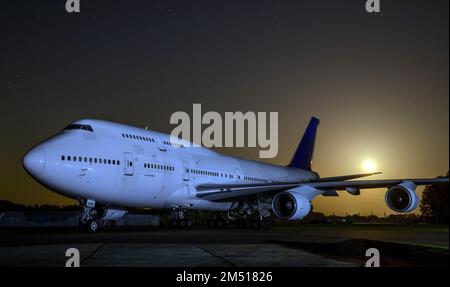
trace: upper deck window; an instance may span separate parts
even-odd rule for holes
[[[93,130],[91,126],[90,125],[80,124],[70,124],[63,130],[73,130],[77,129],[93,132]]]

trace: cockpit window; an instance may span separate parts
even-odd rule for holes
[[[90,125],[78,124],[71,124],[67,126],[64,130],[73,130],[77,129],[93,132],[93,130],[91,126]]]

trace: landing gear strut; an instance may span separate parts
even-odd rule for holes
[[[234,212],[233,211],[234,223],[237,228],[250,229],[270,229],[271,225],[270,218],[270,213],[268,210],[271,205],[262,198],[257,197],[256,200],[247,202],[242,202],[239,210]]]

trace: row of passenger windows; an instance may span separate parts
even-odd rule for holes
[[[143,141],[152,142],[154,143],[155,141],[153,138],[141,136],[129,134],[122,133],[122,137],[125,138],[130,139],[134,139]]]
[[[121,133],[122,137],[128,139],[132,139],[144,141],[155,143],[155,141],[154,139],[149,137],[141,136],[131,134]],[[181,144],[175,143],[173,143],[169,141],[163,141],[164,144],[170,146],[180,148],[185,148],[185,146]]]
[[[214,172],[216,171],[210,171],[194,169],[188,169],[188,172],[190,172],[194,174],[205,175],[209,176],[222,177],[234,179],[234,175],[233,174]],[[263,182],[267,183],[269,181],[266,179],[259,178],[255,177],[245,176],[242,178],[245,180],[252,181],[256,181]],[[236,176],[238,177],[239,180],[240,178],[240,176]]]
[[[221,177],[230,178],[234,178],[234,175],[232,174],[222,173],[211,171],[202,170],[194,169],[188,169],[187,172],[189,172],[193,174],[205,175],[210,176]]]
[[[61,155],[61,160],[64,161],[83,162],[88,163],[86,162],[97,164],[120,165],[120,161],[112,159],[105,159],[93,157],[71,156]],[[187,169],[187,172],[194,174],[205,175],[210,176],[230,178],[233,179],[234,175],[232,174],[222,173],[211,171],[202,170],[194,169]],[[160,164],[148,163],[144,163],[144,168],[156,169],[160,170],[173,171],[175,170],[174,166]],[[269,182],[265,179],[247,176],[244,176],[244,180],[264,182]]]
[[[116,165],[120,165],[120,161],[119,160],[99,158],[93,157],[72,156],[71,156],[61,155],[61,160],[64,161],[83,162],[88,163],[101,164]]]
[[[173,166],[160,164],[148,163],[144,163],[144,168],[156,169],[160,170],[173,171],[176,169]]]
[[[266,179],[259,178],[247,176],[244,176],[244,180],[255,181],[264,182],[268,182],[268,180]]]
[[[181,144],[173,143],[169,141],[163,141],[164,144],[170,146],[180,148],[184,148],[185,146]]]

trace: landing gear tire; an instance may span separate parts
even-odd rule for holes
[[[253,220],[252,223],[252,228],[257,229],[257,230],[261,229],[261,221],[259,220]]]
[[[211,228],[215,228],[215,221],[211,220],[208,222],[209,227]]]
[[[265,219],[267,220],[263,220],[263,228],[267,230],[268,230],[272,228],[272,221],[269,219]]]
[[[193,227],[193,223],[192,220],[188,219],[187,221],[186,219],[186,227],[190,229],[191,228]]]
[[[235,226],[238,230],[239,229],[243,227],[243,223],[241,219],[236,219],[235,222]]]
[[[100,226],[99,227],[100,223],[100,222],[96,220],[90,220],[87,225],[89,232],[93,233],[97,232]]]
[[[245,219],[244,226],[245,229],[250,229],[251,225],[251,221],[249,219]]]
[[[219,229],[223,228],[224,224],[223,221],[219,220],[216,222],[217,229],[218,227]]]
[[[218,219],[216,223],[217,228],[221,229],[225,229],[229,226],[228,225],[226,221],[222,219]]]

